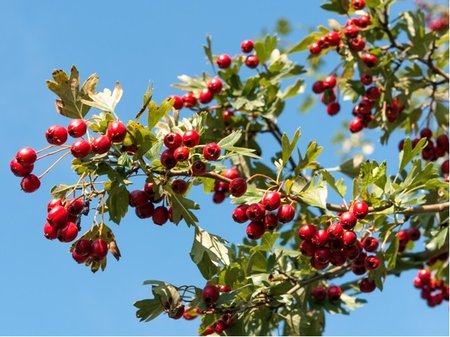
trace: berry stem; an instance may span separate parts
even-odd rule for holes
[[[60,157],[49,167],[39,176],[40,181],[46,174],[47,174],[63,159],[70,154],[70,152],[66,152]]]
[[[56,146],[57,145],[50,145],[48,146],[36,151],[36,154],[38,154],[52,148]]]
[[[71,147],[67,146],[62,146],[62,147],[56,150],[45,154],[37,158],[36,161],[38,161],[42,159],[53,155],[68,149]],[[56,145],[51,145],[50,147],[46,147],[49,148],[53,147]],[[44,150],[43,148],[42,150]]]

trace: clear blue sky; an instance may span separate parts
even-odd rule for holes
[[[132,302],[150,297],[150,289],[141,285],[145,279],[160,279],[176,284],[194,284],[202,287],[204,282],[188,254],[194,233],[183,225],[158,227],[149,222],[139,220],[132,214],[118,227],[112,224],[124,257],[119,263],[110,258],[106,272],[93,275],[86,267],[75,264],[67,252],[69,246],[44,239],[42,233],[50,187],[57,183],[75,181],[67,161],[44,180],[41,190],[28,196],[20,191],[19,180],[9,173],[9,161],[20,147],[29,145],[38,148],[45,147],[44,132],[48,126],[68,122],[54,111],[54,95],[47,90],[44,80],[49,79],[54,68],[68,69],[75,63],[84,77],[96,71],[101,77],[99,88],[110,87],[119,79],[124,89],[124,96],[117,110],[123,120],[131,119],[139,109],[143,93],[151,80],[154,84],[156,100],[160,100],[176,91],[169,88],[179,74],[194,75],[210,69],[206,64],[202,49],[206,34],[212,33],[214,52],[238,53],[241,40],[258,36],[264,28],[271,29],[279,17],[289,18],[295,29],[294,38],[300,39],[306,28],[319,24],[325,24],[329,14],[322,11],[317,1],[289,1],[277,2],[265,0],[213,2],[209,1],[90,1],[62,2],[46,1],[0,1],[0,23],[2,51],[0,58],[0,107],[3,117],[0,126],[3,190],[0,206],[3,215],[0,234],[0,262],[2,269],[0,280],[0,334],[41,335],[195,335],[198,321],[172,321],[164,315],[149,324],[138,322]],[[414,273],[407,273],[400,279],[392,278],[387,281],[383,294],[374,293],[367,296],[369,304],[348,316],[328,316],[325,333],[329,335],[397,335],[448,334],[448,303],[429,309],[411,284]],[[317,106],[304,116],[298,113],[299,99],[289,104],[279,126],[291,133],[297,125],[302,127],[301,147],[314,138],[325,146],[332,137],[336,126],[350,117],[349,107],[332,120],[326,115],[322,106]],[[211,206],[211,198],[195,192],[193,197],[198,199],[204,210],[198,214],[203,227],[232,241],[239,241],[245,230],[231,221],[231,206]],[[383,147],[371,158],[396,160],[396,140],[389,150]],[[319,157],[325,166],[334,166],[338,162],[331,147]],[[403,1],[400,9],[411,5],[414,1]],[[46,168],[40,163],[36,172],[41,172]],[[89,226],[85,218],[83,224]]]

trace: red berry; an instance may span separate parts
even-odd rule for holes
[[[325,88],[323,81],[317,81],[313,84],[312,89],[315,94],[320,94],[324,92]]]
[[[24,147],[17,152],[16,155],[15,160],[16,158],[17,162],[24,166],[29,166],[34,164],[37,158],[37,156],[36,152],[33,148],[29,147]]]
[[[85,204],[82,198],[81,197],[73,199],[69,200],[68,200],[65,206],[65,207],[70,214],[77,215],[81,214],[82,210],[83,211]]]
[[[336,46],[338,45],[340,41],[340,37],[338,32],[332,31],[333,32],[329,32],[326,37],[327,37],[328,42],[330,45],[331,46]]]
[[[41,182],[40,184],[40,179],[36,175],[30,174],[22,178],[21,185],[21,187],[24,192],[31,193],[39,189]]]
[[[182,136],[177,133],[171,132],[167,134],[166,134],[164,138],[164,145],[169,149],[173,151],[179,147],[181,145],[182,141]]]
[[[344,229],[345,229],[349,230],[354,228],[357,222],[357,218],[354,213],[347,211],[341,214],[339,220],[340,218],[340,223]]]
[[[213,195],[213,201],[215,204],[219,204],[223,202],[225,200],[226,196],[225,192],[221,190],[217,190],[219,191],[215,191]]]
[[[266,210],[271,211],[278,209],[281,203],[281,198],[279,193],[275,191],[266,191],[264,195],[261,202],[264,205]]]
[[[374,291],[376,287],[375,281],[371,280],[370,280],[367,278],[362,278],[358,283],[359,288],[361,292],[369,293],[370,292]]]
[[[222,115],[223,121],[226,125],[227,125],[232,122],[231,117],[235,116],[234,115],[234,112],[231,110],[224,110]]]
[[[328,115],[333,116],[337,114],[340,110],[340,104],[337,102],[332,102],[327,105],[327,111]]]
[[[376,101],[381,98],[381,91],[379,87],[375,86],[374,86],[367,89],[365,95],[370,99]]]
[[[199,144],[200,142],[200,136],[196,130],[189,130],[183,133],[182,140],[183,144],[189,148],[191,148]]]
[[[87,129],[87,125],[85,121],[81,119],[72,119],[69,123],[67,129],[68,134],[72,137],[75,138],[81,137],[86,133]]]
[[[299,228],[299,230],[298,234],[301,239],[306,240],[311,240],[314,236],[317,230],[315,226],[311,224],[305,224]]]
[[[427,269],[420,269],[418,272],[417,276],[424,284],[428,284],[429,283],[431,278],[431,274],[429,270]]]
[[[44,235],[47,239],[52,240],[56,239],[58,235],[57,236],[58,230],[58,229],[52,226],[47,222],[46,222],[43,229],[44,233]]]
[[[206,160],[210,161],[214,161],[218,159],[220,157],[221,151],[220,147],[215,143],[207,143],[203,149],[203,155]]]
[[[197,104],[197,100],[192,92],[189,92],[182,96],[184,106],[190,108],[188,107],[193,107]]]
[[[331,285],[328,287],[327,294],[330,301],[335,301],[340,299],[342,293],[342,289],[339,286]]]
[[[312,290],[311,294],[315,299],[316,300],[320,302],[324,301],[326,299],[327,293],[326,289],[322,287],[317,287]]]
[[[34,167],[34,165],[25,166],[21,164],[15,158],[11,160],[10,164],[10,168],[13,174],[18,177],[24,177],[28,175],[33,171]]]
[[[56,125],[54,125],[47,129],[47,130],[45,135],[48,142],[49,143],[53,145],[61,145],[65,143],[68,137],[67,130],[62,126]]]
[[[247,183],[245,179],[239,177],[232,180],[229,185],[229,192],[232,196],[237,197],[244,195],[247,189]]]
[[[330,238],[341,239],[344,233],[344,229],[340,223],[333,223],[327,228],[327,232],[328,232]]]
[[[347,259],[352,260],[356,259],[361,253],[361,250],[358,245],[354,245],[352,246],[345,246],[344,249],[344,253],[347,258]]]
[[[61,199],[52,199],[47,205],[47,212],[50,212],[50,210],[57,206],[63,206],[63,203]]]
[[[349,129],[352,133],[356,133],[360,132],[363,128],[364,127],[363,120],[362,118],[356,117],[351,121],[349,125]]]
[[[70,242],[74,240],[78,234],[78,228],[76,224],[72,222],[68,222],[63,228],[59,229],[58,234],[58,239],[62,242]]]
[[[399,240],[400,245],[406,245],[408,243],[409,239],[409,235],[407,231],[405,230],[400,230],[396,235],[396,236]]]
[[[326,36],[324,36],[320,37],[317,41],[317,44],[322,48],[320,49],[325,49],[329,47],[330,45],[328,40]]]
[[[232,290],[231,287],[230,287],[226,285],[219,285],[218,288],[219,292],[230,292]]]
[[[219,296],[219,291],[215,285],[207,285],[203,288],[202,293],[202,299],[205,304],[209,306],[213,305],[218,300]]]
[[[441,172],[444,174],[449,174],[449,161],[448,159],[444,161],[441,165]]]
[[[331,259],[331,255],[329,249],[327,248],[322,247],[315,250],[314,255],[314,259],[320,264],[325,264],[329,263]]]
[[[312,239],[312,243],[316,245],[317,246],[325,246],[329,239],[329,235],[327,231],[323,229],[319,229],[321,230],[317,230]]]
[[[259,60],[257,56],[258,55],[250,55],[246,57],[245,62],[246,66],[252,69],[256,68],[259,64]]]
[[[171,186],[173,191],[178,194],[183,194],[187,191],[188,187],[188,185],[186,181],[179,179],[174,179]]]
[[[377,239],[369,236],[370,237],[365,237],[361,242],[364,249],[368,252],[373,252],[377,250],[379,243]]]
[[[447,135],[445,134],[441,134],[443,135],[439,135],[436,139],[436,143],[439,148],[444,149],[447,153],[449,150],[449,139]]]
[[[233,220],[238,223],[243,223],[247,221],[248,219],[246,212],[249,206],[245,204],[243,204],[236,207],[233,212],[232,215]]]
[[[347,26],[346,26],[343,31],[345,36],[350,39],[351,38],[356,38],[359,33],[359,29],[356,25],[352,24],[351,24]]]
[[[342,238],[343,244],[346,246],[352,246],[356,243],[357,239],[357,238],[356,234],[352,231],[344,231]]]
[[[189,148],[184,146],[179,146],[181,147],[176,148],[173,154],[174,157],[177,162],[183,162],[187,160],[188,160],[190,152],[189,153]]]
[[[240,176],[238,170],[234,167],[230,167],[232,168],[229,168],[220,174],[223,176],[231,180],[236,178]]]
[[[94,260],[98,261],[103,260],[106,256],[108,252],[108,246],[106,242],[102,239],[97,239],[92,242],[90,255]]]
[[[349,47],[354,51],[358,52],[364,50],[366,43],[364,39],[360,36],[358,36],[349,40]]]
[[[145,204],[138,207],[136,207],[135,212],[138,218],[139,217],[140,219],[144,219],[152,217],[154,212],[154,207],[153,203],[149,202],[145,203]]]
[[[198,160],[192,163],[192,171],[193,175],[201,175],[205,173],[206,171],[206,164],[203,162],[199,160]]]
[[[92,152],[96,154],[103,154],[108,152],[110,148],[112,143],[110,138],[108,136],[104,135],[100,135],[92,140],[91,145]]]
[[[423,287],[424,285],[422,281],[419,277],[416,276],[413,280],[413,283],[414,287],[419,288],[419,289]]]
[[[305,241],[307,240],[303,241],[302,241],[299,248],[302,254],[306,256],[312,257],[314,254],[316,248],[314,244],[310,241]]]
[[[258,203],[254,203],[250,205],[249,205],[247,209],[246,210],[246,214],[249,219],[253,221],[262,221],[264,217],[265,213],[265,208],[262,204]]]
[[[428,128],[425,128],[420,131],[420,137],[423,138],[431,139],[433,135],[433,134],[432,130]]]
[[[231,63],[231,59],[229,55],[225,54],[222,54],[217,57],[216,58],[216,63],[220,69],[225,69],[229,67]]]
[[[363,219],[367,216],[368,212],[368,206],[365,202],[361,201],[358,201],[353,204],[352,209],[353,214],[359,219]]]
[[[311,45],[309,49],[311,54],[318,54],[320,53],[322,49],[318,43],[315,43],[311,44]]]
[[[376,56],[372,54],[368,53],[364,53],[362,57],[362,61],[367,65],[367,67],[371,68],[375,67],[378,63],[378,60]]]
[[[207,86],[210,91],[215,94],[219,93],[222,89],[223,85],[221,80],[217,77],[213,77],[208,83]]]
[[[215,333],[215,325],[211,325],[213,326],[209,326],[202,332],[202,336],[207,336],[212,334]]]
[[[91,145],[87,140],[81,139],[71,145],[71,154],[76,158],[83,158],[87,156],[91,151]]]
[[[329,75],[323,80],[323,84],[325,89],[332,89],[336,86],[337,80],[335,76],[333,75]]]
[[[84,255],[80,255],[76,250],[73,250],[72,253],[72,257],[76,262],[80,264],[85,262],[89,257],[88,255],[82,256]]]
[[[149,200],[149,195],[143,190],[135,190],[129,193],[129,205],[132,207],[139,207],[145,205]]]
[[[183,108],[184,104],[183,98],[179,96],[175,95],[172,95],[167,98],[173,100],[173,108],[177,110],[179,110]]]
[[[264,220],[264,224],[266,229],[269,230],[274,230],[278,225],[278,220],[277,216],[273,213],[269,213],[265,215]]]
[[[370,85],[373,81],[373,76],[371,74],[367,73],[361,73],[360,80],[362,84],[366,85]]]
[[[241,48],[242,52],[246,53],[250,53],[253,49],[254,48],[254,44],[252,40],[244,40],[241,44]]]
[[[89,240],[85,239],[81,238],[83,239],[79,239],[76,244],[74,249],[77,253],[78,254],[82,256],[86,256],[90,254],[92,249],[92,242]]]
[[[155,207],[152,217],[153,222],[157,225],[161,225],[165,224],[168,220],[169,218],[169,214],[168,209],[164,206],[160,206],[156,208]]]
[[[365,0],[352,0],[352,7],[356,10],[362,10],[365,6]]]
[[[371,23],[371,19],[369,15],[363,15],[359,18],[358,22],[358,26],[362,28],[367,28]]]
[[[292,205],[288,204],[282,204],[278,209],[278,214],[277,212],[278,219],[280,222],[285,223],[292,221],[295,215],[295,209]]]
[[[64,226],[67,223],[69,214],[65,207],[61,206],[55,206],[48,212],[47,216],[47,220],[49,224],[56,228],[60,228]]]
[[[201,90],[199,94],[199,100],[202,104],[206,104],[212,101],[214,97],[214,93],[208,88],[205,88]]]
[[[246,229],[246,233],[248,238],[256,240],[262,237],[265,231],[265,227],[263,222],[255,221],[251,221],[248,225]]]
[[[124,123],[118,120],[117,120],[110,122],[107,128],[107,136],[110,138],[113,143],[121,143],[125,139],[127,132],[127,128]]]
[[[378,257],[374,256],[367,256],[364,261],[364,265],[367,269],[368,270],[374,270],[378,268],[380,264]]]
[[[321,100],[323,104],[328,105],[330,103],[335,101],[336,100],[336,96],[334,92],[335,91],[330,90],[326,90],[322,96],[321,95]]]
[[[342,252],[333,252],[332,256],[331,257],[331,261],[329,262],[335,266],[342,266],[347,260],[347,259],[346,255]]]
[[[160,157],[160,161],[162,165],[168,169],[170,169],[176,166],[177,162],[171,150],[168,149],[168,150],[163,151]]]

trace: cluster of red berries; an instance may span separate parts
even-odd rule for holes
[[[215,60],[217,65],[220,69],[226,69],[230,67],[232,59],[228,54],[221,54],[217,56]],[[259,60],[256,54],[252,54],[247,56],[246,55],[244,62],[247,67],[252,69],[256,68],[259,64]],[[254,44],[252,40],[244,40],[241,44],[241,51],[244,53],[248,53],[252,52],[254,48]]]
[[[159,203],[165,198],[161,197],[156,199],[153,182],[146,182],[143,190],[135,190],[129,193],[129,205],[134,208],[137,216],[142,219],[152,218],[154,224],[162,226],[161,225],[165,224],[168,220],[172,221],[172,208],[168,208],[163,205],[155,207],[155,204]],[[175,193],[181,194],[185,192],[188,186],[185,180],[178,179],[172,180],[172,188]]]
[[[220,292],[228,292],[232,289],[225,285],[217,286],[209,284],[203,288],[202,293],[202,299],[205,304],[209,307],[213,307],[219,298]],[[220,334],[233,324],[233,318],[231,313],[226,313],[211,325],[209,326],[203,331],[202,336],[209,335],[215,333]]]
[[[248,205],[246,204],[242,204],[235,208],[232,214],[233,220],[238,223],[244,223],[250,220],[250,222],[247,226],[246,231],[247,237],[254,240],[261,238],[266,230],[270,231],[276,229],[279,223],[286,223],[292,221],[295,215],[295,208],[290,204],[282,204],[280,193],[273,191],[267,191],[260,202]],[[276,209],[278,213],[273,213]]]
[[[216,321],[211,325],[206,328],[202,333],[201,335],[204,336],[210,335],[214,333],[216,334],[220,334],[222,333],[235,322],[233,322],[233,317],[231,313],[227,313],[225,314],[224,314]]]
[[[81,138],[70,146],[70,152],[76,158],[84,158],[91,154],[104,154],[108,152],[113,143],[122,143],[125,138],[127,132],[127,128],[122,122],[117,120],[110,122],[104,135],[100,135],[94,138],[89,141],[83,138],[87,131],[87,123],[82,119],[72,119],[69,123],[67,128],[59,125],[53,125],[46,130],[45,136],[49,144],[53,146],[63,146],[67,140],[69,135],[74,138]],[[18,151],[15,158],[10,163],[10,168],[15,176],[23,177],[21,184],[22,190],[26,192],[35,192],[40,186],[40,177],[30,173],[34,170],[34,164],[38,158],[35,150],[29,147],[25,147]],[[53,154],[60,151],[54,151]]]
[[[368,213],[368,206],[365,202],[359,201],[354,202],[349,211],[341,213],[339,217],[340,222],[330,224],[327,229],[319,229],[314,225],[310,224],[306,224],[300,227],[298,235],[302,241],[299,248],[302,254],[311,258],[310,262],[312,267],[319,270],[325,269],[330,263],[335,266],[340,266],[344,264],[348,261],[352,262],[351,267],[354,274],[359,275],[363,275],[369,270],[373,270],[379,267],[380,262],[377,256],[365,254],[376,252],[379,244],[376,238],[369,236],[359,241],[353,229],[357,223],[358,219],[364,219]]]
[[[220,175],[231,180],[231,182],[229,183],[222,181],[216,181],[214,186],[213,203],[219,204],[224,201],[228,194],[238,197],[244,195],[247,189],[247,184],[246,180],[240,177],[239,173],[237,169],[233,167],[226,170]]]
[[[414,278],[413,283],[416,288],[421,289],[421,298],[427,301],[428,306],[433,307],[441,304],[444,300],[449,301],[449,285],[444,283],[444,280],[440,279],[433,278],[431,273],[429,269],[424,268],[419,270],[416,277]]]
[[[406,249],[406,245],[407,245],[409,241],[417,241],[420,239],[421,235],[420,231],[418,228],[412,227],[406,230],[400,230],[396,235],[399,241],[399,247],[398,252],[402,252]]]
[[[433,133],[431,129],[427,128],[423,128],[420,132],[420,137],[414,139],[412,143],[413,147],[415,147],[422,137],[427,139],[427,146],[423,149],[421,154],[423,159],[427,161],[435,161],[439,158],[444,157],[449,153],[449,139],[446,134],[442,134],[436,137],[435,142],[433,142]],[[441,163],[441,172],[448,181],[449,169],[449,160],[447,159]],[[399,144],[399,151],[403,150],[404,140],[401,140]]]
[[[325,301],[327,297],[330,301],[338,301],[342,295],[342,291],[341,287],[335,285],[331,285],[326,288],[321,286],[319,286],[315,288],[311,291],[311,295],[313,296],[316,301],[321,302]]]
[[[333,75],[329,75],[322,81],[316,81],[313,85],[312,89],[315,94],[322,94],[321,99],[322,103],[327,106],[327,111],[328,115],[332,116],[337,114],[340,110],[340,104],[336,100],[336,96],[335,89],[337,81],[336,77]]]
[[[168,133],[164,138],[164,144],[167,148],[167,150],[163,151],[160,157],[161,164],[168,169],[175,167],[179,163],[188,162],[191,155],[191,149],[200,144],[200,136],[196,130],[188,130],[183,133],[183,135],[173,132]],[[202,154],[204,159],[208,161],[215,161],[221,156],[221,150],[218,144],[214,143],[208,143],[203,146]],[[194,175],[200,175],[204,173],[206,169],[206,164],[199,159],[192,164],[192,170]]]

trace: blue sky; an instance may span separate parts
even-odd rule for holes
[[[54,124],[66,125],[68,121],[54,111],[54,96],[46,87],[45,83],[54,68],[67,69],[75,63],[84,78],[95,71],[101,78],[99,88],[110,87],[119,79],[124,89],[124,95],[117,110],[123,120],[131,119],[139,109],[143,94],[150,81],[154,83],[156,101],[178,91],[170,88],[180,74],[194,75],[210,69],[206,64],[202,48],[206,34],[212,34],[214,52],[238,53],[241,40],[259,36],[263,28],[271,29],[280,16],[290,20],[294,28],[293,39],[300,39],[309,27],[325,23],[329,17],[315,1],[229,1],[218,4],[210,1],[136,1],[132,2],[106,1],[61,2],[45,0],[40,2],[0,1],[0,24],[2,48],[0,68],[0,95],[2,151],[3,196],[0,205],[3,218],[0,236],[0,261],[3,270],[0,279],[0,334],[41,335],[195,335],[198,321],[172,321],[164,316],[148,324],[137,322],[133,302],[150,296],[150,289],[141,285],[145,279],[160,279],[176,284],[194,284],[200,287],[204,282],[188,255],[192,242],[193,232],[182,225],[157,227],[130,214],[120,226],[111,225],[116,234],[123,256],[119,263],[110,258],[107,271],[93,275],[88,269],[73,262],[66,245],[44,239],[42,233],[50,187],[57,183],[75,181],[67,160],[44,180],[41,190],[27,196],[19,189],[19,180],[9,173],[9,160],[22,145],[41,148],[46,145],[44,134],[47,127]],[[329,335],[399,335],[448,334],[448,303],[429,310],[412,285],[413,273],[406,273],[401,279],[391,278],[387,281],[383,294],[374,293],[367,296],[369,304],[348,316],[328,316],[325,333]],[[326,115],[323,107],[317,105],[307,115],[298,113],[298,99],[287,105],[287,111],[280,121],[280,127],[291,134],[298,125],[302,128],[301,147],[314,139],[326,146],[342,121],[350,117],[349,107],[332,119]],[[231,221],[231,205],[211,206],[211,197],[194,191],[193,195],[204,208],[198,214],[202,227],[238,243],[245,229]],[[396,167],[398,138],[394,138],[390,148],[379,149],[371,158],[393,160]],[[325,166],[335,166],[338,159],[330,146],[319,158]],[[407,8],[413,1],[403,1],[399,9]],[[39,164],[36,172],[42,172],[46,166]],[[376,141],[376,131],[367,136]],[[269,139],[262,139],[265,146],[270,146]]]

